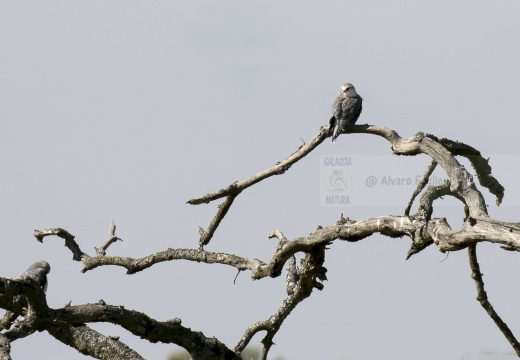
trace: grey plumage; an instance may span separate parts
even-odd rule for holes
[[[36,281],[42,288],[44,292],[46,292],[48,283],[47,279],[47,275],[50,271],[50,266],[48,262],[44,261],[38,261],[30,266],[21,276],[23,278],[30,278]]]
[[[343,130],[355,124],[361,113],[362,109],[362,98],[357,93],[354,86],[350,83],[346,83],[342,86],[342,90],[333,102],[332,109],[332,116],[329,122],[329,136],[332,136],[332,142],[334,143],[336,138],[340,135]]]

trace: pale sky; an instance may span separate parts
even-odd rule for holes
[[[421,131],[467,143],[491,158],[493,173],[506,188],[504,203],[499,209],[484,189],[492,218],[519,222],[520,193],[517,180],[520,77],[520,1],[365,1],[292,2],[196,1],[110,1],[0,2],[0,96],[1,226],[0,277],[17,277],[33,262],[46,259],[52,266],[46,300],[52,308],[96,302],[102,298],[107,303],[141,311],[161,321],[179,316],[187,327],[217,338],[233,348],[247,327],[274,314],[285,297],[285,275],[253,282],[249,273],[241,273],[236,282],[234,268],[177,261],[164,263],[129,277],[121,267],[102,267],[82,275],[82,267],[58,238],[46,238],[42,245],[32,237],[33,230],[60,226],[75,235],[81,249],[91,255],[107,238],[110,220],[116,220],[117,235],[124,240],[109,247],[109,255],[140,257],[169,248],[198,247],[197,226],[207,227],[218,203],[196,206],[184,204],[187,200],[212,192],[274,165],[296,150],[302,138],[308,141],[328,122],[331,104],[344,82],[352,82],[365,101],[359,123],[387,126],[407,138]],[[270,358],[307,359],[493,360],[514,358],[510,346],[477,301],[465,250],[445,256],[432,246],[405,262],[410,240],[374,236],[357,243],[335,242],[325,256],[329,282],[296,308],[275,337]],[[277,244],[266,235],[278,228],[291,240],[337,221],[342,213],[356,220],[403,212],[411,193],[408,188],[379,189],[378,197],[361,185],[352,190],[357,201],[347,206],[320,206],[320,158],[325,155],[353,157],[353,168],[374,176],[424,173],[428,159],[391,156],[390,144],[380,138],[363,134],[341,135],[334,145],[328,140],[284,175],[266,180],[240,194],[206,250],[227,252],[268,261]],[[520,270],[520,254],[507,252],[492,244],[477,247],[490,301],[516,335],[520,337],[520,287],[515,279]],[[85,357],[43,332],[12,343],[12,359],[32,359],[36,348],[40,359],[81,359]],[[176,345],[150,344],[113,325],[92,325],[106,335],[115,335],[148,359],[165,359]],[[464,208],[446,198],[433,216],[445,216],[454,228],[460,225]],[[258,333],[252,341],[258,345],[265,333]]]

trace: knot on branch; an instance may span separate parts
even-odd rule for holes
[[[353,224],[357,222],[354,220],[352,220],[348,217],[345,218],[343,215],[343,213],[341,213],[341,217],[340,218],[336,223],[336,225]]]
[[[175,318],[167,320],[165,323],[169,325],[180,325],[182,324],[182,320],[180,318],[176,317]]]
[[[283,174],[290,169],[291,165],[291,164],[280,165],[283,163],[279,162],[277,163],[276,164],[277,168],[276,175],[281,175]]]
[[[411,139],[413,141],[421,142],[426,136],[427,138],[427,134],[426,134],[422,132],[419,132],[415,134]]]

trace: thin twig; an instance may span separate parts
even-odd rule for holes
[[[477,291],[477,299],[481,305],[502,332],[515,351],[518,356],[520,356],[520,344],[515,337],[507,325],[496,312],[488,299],[487,294],[484,288],[484,284],[479,264],[477,260],[476,249],[476,245],[472,245],[468,247],[468,253],[471,271],[472,271],[472,278],[474,279]]]
[[[432,160],[425,172],[422,179],[421,180],[417,186],[417,187],[412,195],[404,214],[409,217],[410,210],[416,197],[424,188],[427,184],[431,175],[435,169],[438,163],[434,160]]]
[[[188,204],[196,205],[204,203],[208,203],[217,199],[233,194],[237,191],[240,192],[249,187],[261,181],[274,175],[280,175],[286,172],[292,165],[300,160],[313,150],[328,137],[328,127],[321,127],[317,135],[316,135],[306,144],[300,145],[299,149],[284,160],[278,163],[273,167],[263,171],[241,182],[236,182],[224,189],[222,189],[215,193],[208,194],[200,198],[195,198],[188,201]]]
[[[325,245],[315,246],[306,256],[301,262],[299,278],[292,291],[282,303],[279,309],[271,316],[266,320],[257,322],[249,327],[235,347],[235,352],[241,353],[250,342],[255,334],[261,331],[266,331],[266,336],[262,339],[263,349],[261,359],[265,360],[270,349],[273,344],[273,339],[284,321],[298,304],[310,296],[314,288],[321,290],[324,286],[316,279],[323,279],[326,270],[323,266],[325,258]]]
[[[63,229],[59,228],[53,228],[47,229],[42,231],[34,230],[34,235],[39,242],[43,242],[43,237],[50,236],[54,235],[60,237],[65,240],[65,245],[70,249],[73,254],[73,259],[76,261],[81,261],[83,256],[86,255],[81,250],[75,240],[75,236],[71,234],[67,231]]]
[[[239,193],[239,192],[228,196],[225,201],[218,206],[218,210],[215,216],[210,223],[206,231],[199,231],[200,235],[199,244],[200,249],[204,249],[202,248],[209,243],[223,218],[224,218],[232,205],[234,200]]]
[[[99,248],[95,248],[96,252],[98,256],[102,256],[106,255],[106,251],[107,249],[110,245],[118,240],[123,240],[115,236],[116,225],[115,224],[114,220],[112,220],[110,224],[109,232],[109,236],[105,243]]]

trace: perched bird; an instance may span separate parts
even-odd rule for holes
[[[357,93],[354,86],[350,83],[346,83],[342,86],[342,90],[333,102],[332,109],[332,116],[329,122],[329,136],[332,136],[332,143],[334,143],[336,138],[338,137],[343,130],[355,124],[362,111],[362,98]]]
[[[41,288],[46,292],[48,283],[47,279],[47,275],[50,271],[50,266],[48,262],[44,261],[38,261],[30,266],[21,276],[23,278],[30,278],[36,281]]]

